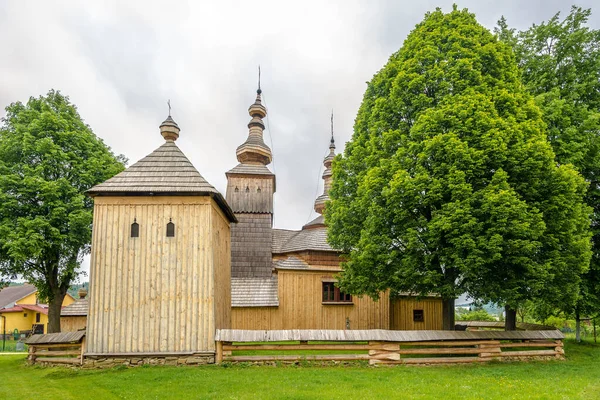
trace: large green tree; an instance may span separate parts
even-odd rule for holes
[[[507,305],[509,321],[515,319],[515,311],[519,304],[559,285],[561,289],[556,302],[572,303],[578,290],[579,276],[590,260],[588,210],[582,201],[585,190],[585,182],[570,165],[556,165],[539,109],[523,87],[512,50],[477,22],[473,14],[455,9],[446,15],[439,9],[431,13],[410,33],[403,45],[369,83],[356,119],[353,136],[342,155],[334,161],[331,200],[325,214],[331,244],[349,254],[339,284],[345,291],[376,297],[381,291],[410,292],[419,295],[438,293],[443,299],[444,329],[454,329],[454,298],[465,292],[478,299]]]
[[[560,164],[572,163],[589,184],[585,200],[592,209],[593,255],[589,270],[582,277],[580,294],[576,304],[568,304],[560,310],[575,316],[578,322],[581,316],[592,316],[600,314],[600,30],[591,29],[586,25],[592,10],[573,6],[569,14],[562,20],[559,12],[547,21],[521,32],[510,29],[504,17],[499,22],[496,31],[500,39],[512,46],[522,73],[523,82],[543,112],[543,119],[547,126],[547,135]],[[550,309],[557,306],[554,301],[555,291],[548,291],[540,298],[541,308]]]
[[[113,154],[82,120],[73,104],[59,92],[52,90],[47,95],[29,99],[27,104],[16,102],[6,107],[6,114],[0,127],[0,275],[5,278],[21,277],[36,286],[41,297],[48,300],[48,332],[59,332],[61,304],[73,279],[77,277],[82,259],[90,251],[93,201],[84,195],[84,191],[123,170],[124,159]]]

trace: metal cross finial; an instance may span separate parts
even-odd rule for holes
[[[170,118],[171,114],[171,109],[170,98],[167,102],[169,110],[169,113],[168,115]]]
[[[258,87],[257,92],[259,95],[262,91],[261,90],[260,80],[261,82],[261,75],[260,64],[258,67]]]
[[[333,113],[333,109],[332,108],[331,117],[331,135],[333,139],[334,130],[334,126],[333,124],[334,118]]]

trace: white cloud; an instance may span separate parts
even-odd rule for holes
[[[269,108],[269,132],[264,140],[270,145],[268,134],[272,134],[277,182],[275,226],[296,229],[309,220],[323,157],[328,145],[330,109],[335,109],[338,152],[350,137],[355,116],[368,80],[402,44],[407,34],[423,17],[424,13],[433,9],[441,2],[367,1],[259,1],[177,2],[173,1],[33,2],[11,0],[0,3],[0,105],[44,94],[51,88],[60,89],[78,106],[81,115],[100,137],[118,153],[125,154],[133,163],[163,143],[157,127],[167,114],[166,99],[171,99],[174,117],[182,130],[178,144],[207,180],[224,193],[226,185],[224,172],[236,165],[235,148],[246,139],[248,118],[247,107],[254,101],[257,64],[262,65],[264,98]],[[570,6],[562,1],[470,1],[458,5],[470,9],[490,29],[503,13],[511,25],[522,28],[549,18],[557,11],[567,12]],[[453,1],[443,0],[441,6],[449,11]],[[600,24],[598,12],[590,23],[597,28]],[[590,7],[593,2],[586,0],[580,5]]]

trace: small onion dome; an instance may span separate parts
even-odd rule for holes
[[[324,181],[324,190],[323,194],[318,197],[315,201],[314,208],[317,213],[322,214],[325,207],[325,203],[329,200],[329,191],[331,187],[332,181],[332,172],[331,168],[333,160],[335,157],[335,144],[333,135],[332,135],[329,147],[330,153],[324,158],[324,165],[325,169],[322,177]]]
[[[267,114],[267,110],[262,104],[261,93],[263,92],[258,88],[255,101],[248,109],[249,114],[252,118],[248,124],[249,132],[247,140],[236,149],[236,155],[239,162],[243,164],[247,164],[268,165],[272,160],[272,156],[271,149],[264,143],[263,134],[265,127],[263,120]]]
[[[85,299],[88,293],[87,289],[84,287],[83,287],[78,290],[78,295],[80,299]]]
[[[179,135],[180,129],[177,124],[169,114],[166,120],[161,123],[160,128],[161,135],[162,135],[166,141],[174,141],[178,139]]]

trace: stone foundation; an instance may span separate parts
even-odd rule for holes
[[[109,356],[84,356],[83,368],[110,368],[123,365],[128,367],[132,367],[146,365],[165,365],[176,366],[185,365],[192,366],[196,365],[215,364],[215,359],[214,355],[197,354],[193,355],[169,356]]]

